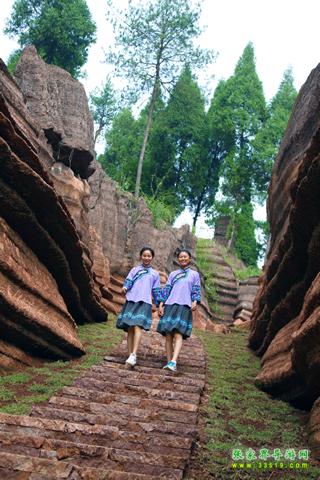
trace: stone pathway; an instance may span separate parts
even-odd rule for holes
[[[216,243],[209,246],[198,246],[197,248],[203,252],[210,263],[212,269],[211,274],[217,293],[216,310],[212,311],[214,322],[225,324],[231,324],[234,320],[233,316],[234,314],[238,299],[238,285],[232,269],[226,262],[223,257],[220,246]]]
[[[184,343],[179,364],[179,372],[174,374],[161,369],[165,362],[163,337],[153,331],[143,335],[139,363],[134,370],[126,370],[124,366],[126,354],[124,341],[111,356],[105,357],[103,364],[90,368],[70,386],[64,388],[44,405],[34,407],[30,416],[0,414],[0,479],[31,480],[72,479],[103,480],[129,480],[181,479],[188,463],[194,441],[197,437],[197,420],[200,398],[205,384],[205,355],[200,340],[193,337]]]

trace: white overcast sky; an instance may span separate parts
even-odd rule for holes
[[[288,66],[292,66],[296,89],[300,88],[307,78],[310,72],[320,62],[319,35],[320,1],[316,0],[204,0],[202,11],[202,25],[208,25],[200,40],[201,45],[214,50],[219,53],[218,58],[208,71],[208,78],[212,78],[208,85],[212,93],[218,80],[232,75],[236,63],[248,42],[252,41],[255,49],[257,72],[263,83],[265,95],[268,101],[275,95],[280,83],[284,72]],[[106,0],[86,0],[97,26],[97,33],[98,41],[90,50],[88,62],[86,66],[87,77],[83,82],[88,93],[96,87],[101,85],[109,71],[109,67],[103,63],[104,55],[103,51],[112,43],[112,30],[105,22]],[[5,20],[10,14],[14,0],[1,0],[0,17],[0,56],[5,62],[11,51],[17,47],[16,43],[3,35]],[[114,4],[120,7],[126,4],[126,0],[114,0]]]

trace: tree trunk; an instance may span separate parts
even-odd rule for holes
[[[193,219],[193,227],[195,228],[197,220],[200,214],[201,210],[202,202],[205,191],[205,189],[204,188],[199,198],[196,209]]]
[[[158,78],[156,78],[155,83],[153,88],[151,101],[148,113],[147,122],[144,134],[144,137],[140,153],[137,171],[135,190],[135,197],[138,198],[139,196],[141,182],[142,168],[144,160],[145,152],[149,135],[151,129],[152,119],[154,109],[156,101],[158,88]]]

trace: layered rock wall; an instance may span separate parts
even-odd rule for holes
[[[320,309],[320,252],[319,248],[320,234],[320,64],[311,73],[298,96],[273,169],[267,208],[271,231],[270,247],[263,275],[254,307],[252,331],[250,337],[250,346],[262,356],[262,369],[257,380],[263,389],[304,406],[311,406],[320,394]]]

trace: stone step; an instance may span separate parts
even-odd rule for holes
[[[142,378],[136,375],[131,375],[131,371],[126,377],[117,375],[117,372],[109,371],[106,369],[95,370],[91,369],[92,370],[87,371],[84,377],[89,376],[91,378],[95,378],[102,381],[106,381],[114,383],[118,383],[120,382],[125,385],[139,386],[143,386],[154,389],[167,390],[172,390],[182,392],[187,392],[197,394],[201,394],[202,388],[197,386],[182,384],[184,383],[176,383],[172,381],[175,378],[171,377],[154,379],[148,378]]]
[[[206,256],[206,260],[211,263],[213,264],[213,269],[215,264],[216,265],[228,266],[225,261],[223,257],[221,255],[212,253],[208,253]]]
[[[137,385],[132,385],[107,381],[103,381],[93,377],[82,377],[75,380],[74,385],[83,389],[88,388],[92,390],[107,391],[111,393],[119,393],[131,396],[136,395],[147,398],[151,398],[171,400],[181,401],[185,403],[191,403],[198,404],[199,400],[199,394],[196,394],[188,392],[173,391],[172,389],[166,390]]]
[[[221,297],[227,297],[236,300],[236,303],[238,300],[238,294],[236,290],[231,289],[227,288],[223,288],[220,286],[216,285],[216,290],[217,294]]]
[[[0,451],[15,454],[27,455],[31,457],[37,457],[55,459],[62,461],[71,461],[74,465],[87,466],[109,470],[134,471],[135,469],[139,472],[146,473],[143,467],[148,466],[150,472],[150,467],[158,466],[165,467],[165,472],[162,468],[162,473],[166,473],[166,469],[183,469],[186,457],[186,451],[182,456],[176,455],[165,455],[149,452],[147,456],[138,451],[104,447],[100,446],[40,437],[20,435],[12,432],[0,432]]]
[[[230,282],[234,282],[236,286],[236,281],[233,272],[230,270],[221,270],[217,271],[214,271],[212,275],[213,278],[216,283],[216,279]]]
[[[238,291],[237,283],[236,283],[235,279],[233,279],[230,281],[225,280],[215,276],[214,281],[216,288],[226,289],[235,293],[239,292]]]
[[[216,302],[218,306],[223,308],[227,307],[231,307],[229,308],[234,311],[238,302],[237,303],[237,299],[233,298],[230,298],[226,296],[222,296],[218,298],[217,302]]]
[[[168,434],[157,434],[156,437],[152,431],[145,431],[139,430],[135,432],[124,431],[116,427],[98,424],[94,425],[37,417],[4,414],[0,414],[0,431],[9,431],[32,436],[44,436],[44,437],[95,445],[106,446],[123,449],[129,449],[129,445],[133,450],[156,452],[160,453],[177,451],[181,457],[180,451],[187,450],[191,448],[193,441],[192,437],[185,437]]]
[[[197,417],[195,413],[186,411],[172,410],[158,407],[155,409],[154,403],[150,399],[148,403],[144,401],[143,408],[140,408],[130,402],[128,398],[124,397],[122,403],[116,401],[110,402],[99,402],[99,398],[95,399],[91,399],[89,394],[84,397],[73,395],[68,396],[65,394],[60,394],[59,396],[55,396],[50,399],[49,404],[57,408],[61,406],[66,409],[77,408],[78,411],[85,411],[92,413],[110,414],[126,418],[128,417],[135,421],[149,422],[152,421],[173,421],[179,423],[196,423]]]
[[[159,348],[149,349],[145,348],[143,352],[139,351],[137,355],[137,360],[139,364],[141,360],[149,362],[160,362],[163,367],[167,363],[167,359],[162,347]],[[184,349],[188,353],[179,355],[179,363],[178,361],[180,367],[187,367],[191,366],[195,368],[203,368],[205,365],[205,359],[204,355],[198,356],[192,348],[192,356],[190,350]],[[114,354],[121,356],[125,359],[127,358],[127,350],[123,345],[122,349],[121,346]]]
[[[142,431],[152,431],[154,435],[161,434],[169,434],[184,437],[189,437],[194,438],[196,434],[196,426],[174,422],[159,421],[150,423],[130,421],[125,417],[117,416],[113,414],[92,414],[85,412],[80,412],[72,410],[65,410],[61,408],[34,406],[31,415],[34,417],[63,420],[71,422],[84,423],[95,425],[111,426],[119,428],[123,431],[133,432]]]
[[[176,374],[179,375],[184,375],[188,374],[196,378],[205,378],[204,374],[199,373],[199,367],[187,366],[182,365],[182,366],[178,365],[178,370]],[[147,369],[162,369],[165,363],[157,361],[158,362],[141,359],[139,359],[139,363],[133,368],[139,371],[139,367],[147,367]],[[114,363],[119,364],[124,368],[126,367],[124,365],[126,358],[125,356],[107,356],[103,358],[105,361]],[[172,374],[167,372],[166,372],[166,374]],[[145,371],[147,370],[142,370]]]
[[[85,391],[81,388],[71,387],[64,387],[61,392],[64,396],[73,396],[81,398],[86,398],[92,401],[94,400],[101,403],[118,402],[125,404],[128,404],[137,408],[150,408],[150,401],[157,408],[169,408],[173,411],[179,410],[185,412],[197,412],[197,406],[190,403],[187,403],[180,401],[164,399],[158,399],[142,397],[142,398],[136,395],[131,396],[127,395],[123,395],[116,393],[111,394],[111,393],[103,391],[91,390],[88,387]]]
[[[172,389],[176,385],[182,385],[180,386],[188,385],[188,388],[192,386],[196,388],[203,389],[204,385],[203,379],[193,378],[186,374],[182,375],[171,375],[167,370],[142,367],[137,365],[135,368],[129,371],[123,367],[125,365],[109,362],[104,362],[104,364],[95,366],[89,371],[106,372],[110,372],[111,377],[115,375],[120,378],[139,378],[153,381],[162,382],[165,384],[172,385]],[[128,372],[130,373],[130,377],[129,376]]]
[[[0,467],[2,470],[2,474],[10,475],[13,472],[22,472],[29,473],[31,476],[15,477],[33,480],[76,479],[97,480],[159,480],[164,477],[160,475],[146,475],[142,473],[138,473],[118,471],[97,468],[83,467],[75,465],[71,462],[70,463],[53,459],[41,458],[4,452],[0,452]],[[182,473],[179,469],[173,478],[178,479],[182,479]],[[1,480],[9,479],[10,477],[1,476]]]

